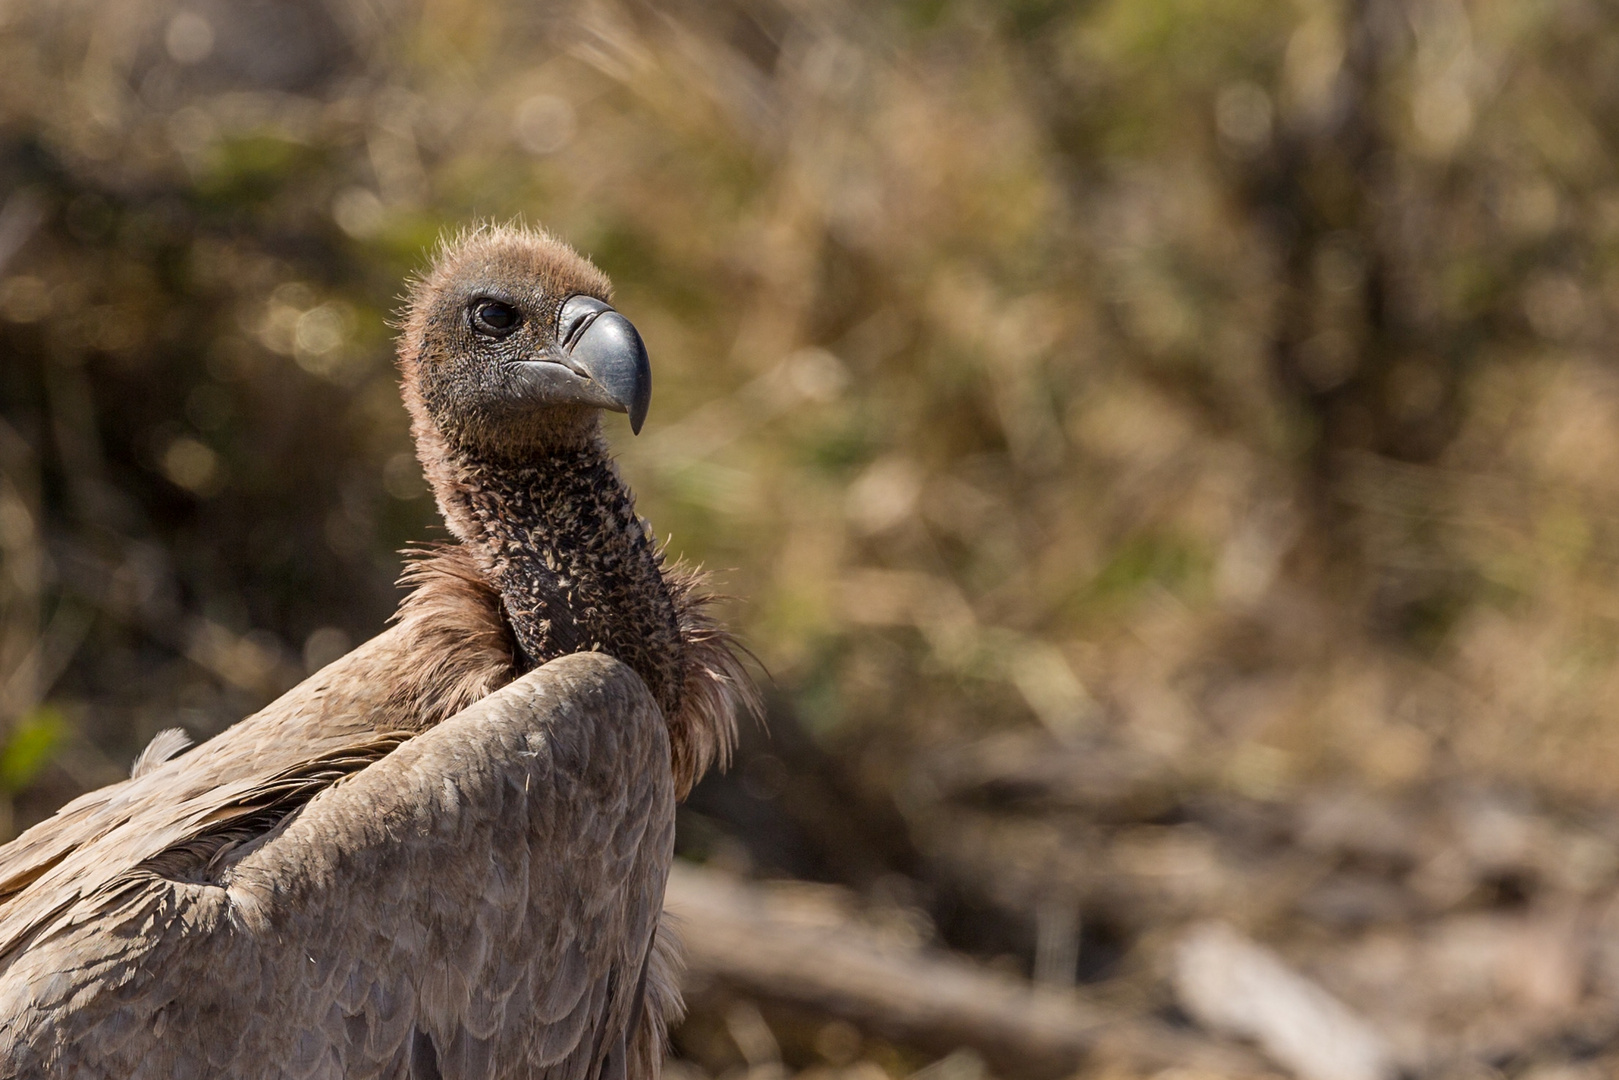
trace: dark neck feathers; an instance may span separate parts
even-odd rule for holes
[[[676,715],[681,707],[684,660],[679,612],[662,573],[661,559],[599,436],[577,444],[524,454],[520,459],[506,460],[484,451],[459,449],[449,463],[454,485],[440,494],[449,518],[460,523],[464,541],[477,557],[500,595],[525,669],[572,652],[596,650],[618,657],[643,677],[667,717]]]

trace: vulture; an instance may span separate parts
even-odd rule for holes
[[[666,1025],[678,1013],[677,950],[661,920],[677,802],[729,748],[738,715],[757,710],[756,694],[694,571],[666,562],[612,461],[599,426],[602,410],[625,412],[638,433],[651,398],[648,356],[634,325],[614,309],[608,278],[561,242],[533,229],[486,226],[447,243],[409,291],[397,355],[417,452],[453,541],[413,553],[401,582],[410,588],[387,630],[195,749],[166,734],[140,756],[130,779],[83,795],[0,849],[0,1077],[179,1078],[629,1079],[659,1075]]]

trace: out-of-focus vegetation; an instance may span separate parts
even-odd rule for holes
[[[681,822],[685,854],[745,872],[842,883],[886,926],[1148,1012],[1172,1008],[1172,959],[1185,927],[1216,917],[1269,944],[1367,1018],[1402,1066],[1418,1074],[1600,1075],[1619,1026],[1619,372],[1619,13],[1593,0],[1141,0],[843,3],[832,0],[528,3],[517,0],[12,0],[0,10],[0,800],[8,835],[82,789],[114,780],[160,727],[211,735],[380,627],[396,601],[397,548],[439,534],[397,402],[387,321],[403,281],[443,229],[484,218],[540,221],[599,262],[652,349],[658,389],[645,435],[609,421],[642,508],[674,550],[719,570],[731,620],[771,674],[773,742],[753,735],[736,772],[701,789]],[[721,1006],[695,1015],[679,1045],[699,1069],[768,1068],[771,1044],[796,1068],[907,1071],[926,1060],[867,1031]]]

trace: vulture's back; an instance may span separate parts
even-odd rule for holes
[[[212,742],[135,780],[89,794],[0,852],[8,894],[0,910],[0,1076],[175,1077],[582,1077],[623,1073],[629,1055],[650,1073],[658,1016],[638,1017],[673,840],[673,794],[664,721],[639,677],[603,654],[576,654],[541,667],[421,735],[367,726],[348,700],[337,723],[330,695],[309,684]]]
[[[153,858],[184,861],[205,852],[211,857],[261,831],[338,778],[378,760],[408,738],[472,704],[510,681],[515,674],[506,630],[493,592],[468,585],[473,578],[465,552],[446,548],[414,563],[406,579],[417,587],[402,605],[396,625],[299,684],[267,707],[186,754],[131,779],[84,794],[0,849],[0,960],[14,951],[56,910],[106,886],[111,877]]]

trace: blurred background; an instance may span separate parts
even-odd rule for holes
[[[770,724],[682,810],[674,907],[689,906],[691,1017],[676,1033],[671,1076],[739,1078],[1228,1077],[1600,1077],[1619,1072],[1619,371],[1619,9],[1597,0],[894,0],[55,0],[5,0],[0,23],[0,837],[13,835],[80,791],[116,780],[159,728],[214,734],[384,626],[405,544],[444,536],[410,450],[387,326],[405,280],[445,228],[518,216],[553,229],[606,269],[653,353],[658,391],[644,435],[607,421],[642,510],[674,551],[716,570],[728,618],[765,669]]]

